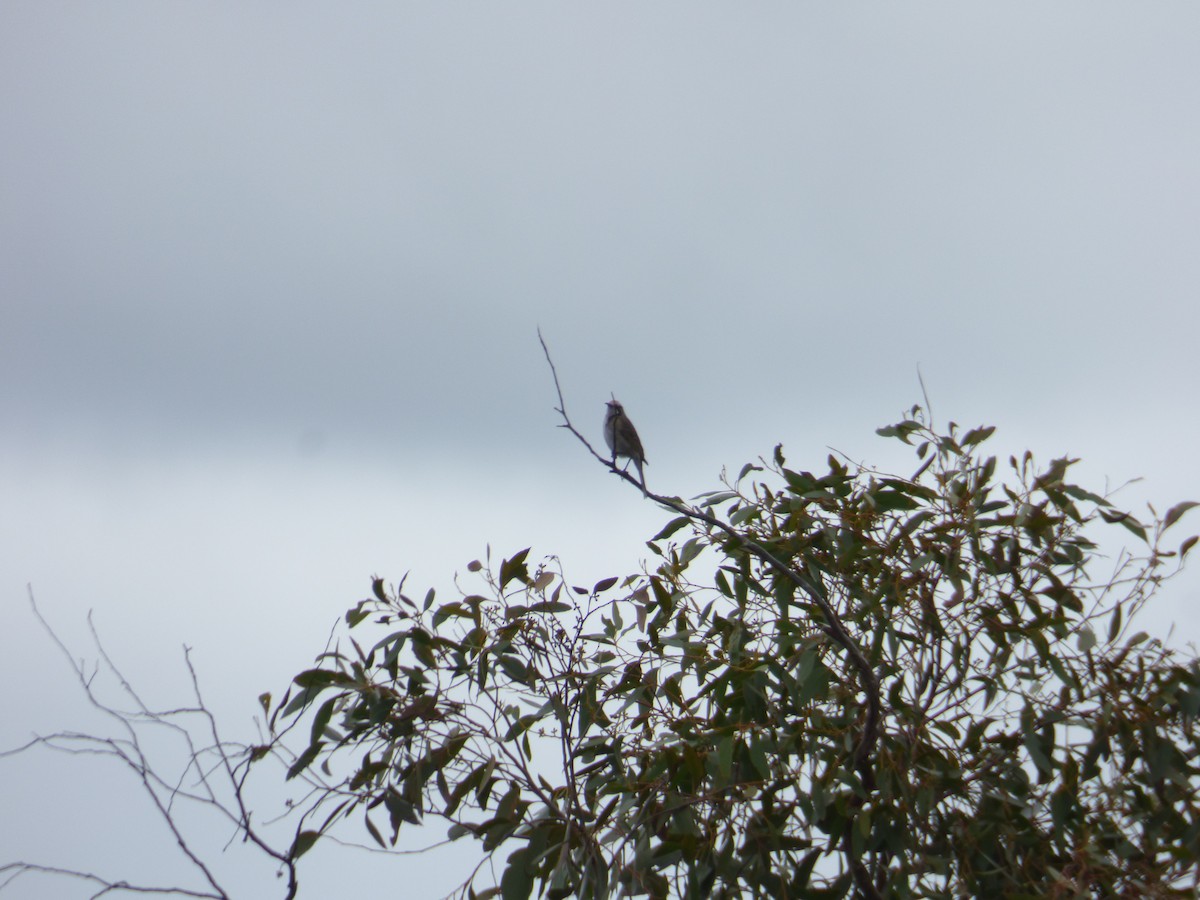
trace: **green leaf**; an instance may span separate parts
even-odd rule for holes
[[[297,759],[289,769],[284,780],[290,780],[304,771],[316,758],[324,745],[320,742],[313,742]]]
[[[437,664],[431,644],[431,637],[427,632],[415,628],[411,633],[413,653],[417,660],[430,669],[435,669]]]
[[[539,720],[539,715],[531,714],[521,716],[510,725],[502,740],[508,742],[523,734],[534,724]]]
[[[665,539],[671,536],[681,529],[689,524],[690,520],[687,516],[680,516],[670,521],[651,539],[651,543]]]
[[[497,662],[500,668],[508,678],[520,684],[528,684],[530,679],[530,669],[523,661],[508,654],[503,654],[497,657]]]
[[[328,699],[319,709],[314,718],[311,733],[311,744],[317,744],[319,740],[324,734],[326,728],[330,720],[339,697],[335,696]]]
[[[339,682],[344,682],[348,680],[342,673],[333,670],[317,669],[309,669],[295,676],[293,680],[295,684],[305,688],[323,687]]]
[[[509,856],[507,866],[502,876],[500,887],[502,900],[528,900],[532,891],[534,878],[527,865],[528,849],[521,848]]]
[[[365,826],[370,834],[380,847],[386,849],[387,845],[378,829],[372,821],[369,814],[364,815]]]
[[[571,875],[571,869],[564,859],[554,870],[546,890],[546,897],[550,900],[566,900],[574,891]]]
[[[1097,644],[1097,639],[1092,629],[1086,626],[1081,628],[1078,634],[1078,647],[1081,652],[1085,652],[1093,648]]]
[[[1127,512],[1110,512],[1105,510],[1101,510],[1100,515],[1103,520],[1110,524],[1119,524],[1138,537],[1145,542],[1148,542],[1147,535],[1145,529],[1137,519]]]
[[[988,426],[971,429],[962,437],[960,444],[964,447],[972,446],[986,441],[992,434],[995,430],[995,426]]]
[[[1113,642],[1119,634],[1123,623],[1123,608],[1119,603],[1113,611],[1108,632],[1108,642]]]
[[[961,732],[954,723],[950,722],[933,721],[933,727],[953,738],[958,742],[961,738]]]
[[[736,481],[739,482],[743,480],[751,472],[759,472],[763,471],[762,467],[751,463],[746,463],[740,471]]]
[[[768,755],[764,749],[764,741],[756,734],[749,743],[747,749],[751,763],[759,777],[765,781],[771,777],[771,769]]]
[[[729,519],[730,524],[736,526],[740,526],[751,520],[757,520],[761,514],[757,506],[750,505],[741,507],[733,512]]]
[[[500,569],[500,589],[503,590],[512,580],[519,580],[523,585],[529,582],[528,570],[525,560],[531,548],[526,548],[509,559],[502,561]]]
[[[446,816],[452,815],[464,797],[471,789],[479,787],[485,777],[489,775],[494,763],[490,760],[475,768],[471,773],[461,780],[452,788],[451,797],[443,811]]]
[[[1166,514],[1163,521],[1163,531],[1169,528],[1179,520],[1187,511],[1200,505],[1200,502],[1194,501],[1186,501],[1177,504],[1169,509]]]
[[[1031,759],[1038,770],[1043,776],[1051,774],[1053,770],[1053,765],[1047,752],[1047,748],[1040,733],[1035,731],[1028,731],[1024,738],[1024,744],[1030,755]]]
[[[384,796],[384,804],[388,810],[394,835],[398,833],[402,823],[407,823],[420,826],[421,819],[412,803],[407,800],[394,788],[389,788]]]
[[[534,604],[528,608],[528,612],[535,613],[556,613],[569,612],[577,608],[573,604],[551,601],[545,601]]]
[[[728,500],[739,498],[738,492],[730,491],[719,491],[700,495],[698,496],[704,498],[700,504],[701,507],[712,507]]]
[[[911,432],[919,428],[919,424],[911,421],[905,421],[894,425],[882,427],[876,429],[876,434],[882,437],[896,437],[902,440],[906,443],[910,443],[909,436]]]
[[[877,511],[886,512],[902,510],[912,510],[918,508],[918,502],[911,497],[894,490],[881,490],[867,495],[866,499]]]
[[[435,630],[442,622],[451,617],[469,618],[473,617],[473,612],[462,605],[464,604],[457,602],[453,602],[441,605],[433,616],[432,625]]]
[[[345,613],[345,619],[348,625],[352,628],[360,623],[369,616],[371,611],[367,607],[371,600],[363,600],[354,607]]]
[[[682,547],[679,555],[680,565],[685,567],[689,564],[706,548],[707,544],[705,540],[700,538],[690,538]]]
[[[291,860],[297,860],[313,847],[320,836],[320,832],[307,830],[298,833],[290,850],[288,855]]]

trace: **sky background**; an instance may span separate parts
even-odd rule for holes
[[[1200,259],[1200,8],[1193,3],[819,4],[44,3],[7,1],[0,12],[0,747],[92,722],[65,664],[30,612],[27,587],[76,655],[87,657],[87,610],[113,656],[152,705],[173,706],[187,698],[181,647],[188,645],[209,701],[232,736],[252,738],[256,698],[309,664],[342,611],[367,594],[373,573],[452,594],[455,573],[486,552],[558,554],[573,582],[635,571],[665,516],[605,472],[556,426],[554,388],[535,336],[540,325],[554,353],[570,413],[596,440],[610,391],[623,401],[647,448],[650,487],[691,497],[781,441],[795,467],[819,469],[831,447],[865,462],[911,469],[874,431],[920,399],[919,366],[939,421],[998,425],[995,451],[1083,456],[1078,476],[1099,489],[1143,477],[1119,496],[1133,507],[1200,498],[1196,461]],[[80,759],[0,759],[2,854],[163,883],[187,878],[168,841],[147,824],[132,785]],[[301,898],[322,898],[392,882],[418,897],[440,897],[463,875],[452,854],[397,859],[320,847],[302,876]],[[1180,647],[1200,638],[1195,571],[1172,581],[1147,615],[1148,628]],[[226,854],[240,896],[269,896],[273,873]],[[79,886],[30,880],[12,885],[4,897],[87,897]]]

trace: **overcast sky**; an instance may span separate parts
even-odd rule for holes
[[[452,593],[454,573],[486,551],[556,553],[579,583],[634,570],[664,517],[598,467],[555,425],[553,388],[534,331],[540,325],[555,355],[570,411],[595,438],[610,391],[624,402],[647,447],[651,487],[691,496],[782,440],[799,468],[820,468],[830,446],[872,463],[898,458],[873,432],[920,398],[919,365],[939,419],[998,425],[997,450],[1084,457],[1080,475],[1099,488],[1145,477],[1121,496],[1132,505],[1200,498],[1196,461],[1200,260],[1200,10],[1194,3],[717,4],[9,3],[0,4],[0,664],[5,689],[0,744],[86,722],[64,668],[29,612],[25,585],[80,656],[87,609],[131,679],[165,707],[179,701],[184,642],[230,731],[249,737],[257,693],[281,688],[320,649],[332,623],[380,575]],[[102,784],[76,760],[0,764],[9,815],[0,818],[4,852],[136,877],[148,854],[128,853],[104,811],[132,787]],[[402,877],[418,896],[439,896],[455,883],[453,865],[322,855],[301,897],[333,896],[369,864],[372,879]],[[1195,573],[1184,573],[1152,609],[1154,629],[1179,644],[1200,639]],[[79,896],[32,880],[5,897]],[[162,862],[151,881],[182,870]]]

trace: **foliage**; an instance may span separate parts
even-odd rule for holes
[[[1199,667],[1132,626],[1135,615],[1197,540],[1168,549],[1165,534],[1193,504],[1181,504],[1145,524],[1070,480],[1071,458],[1038,467],[1030,453],[1001,465],[984,450],[991,428],[937,433],[917,407],[879,434],[914,445],[919,467],[911,477],[887,475],[831,457],[822,475],[790,469],[781,448],[693,505],[650,494],[673,517],[650,542],[654,568],[584,587],[570,585],[553,557],[534,566],[526,549],[493,566],[471,563],[478,590],[443,603],[430,590],[421,603],[376,578],[372,597],[348,611],[349,638],[300,675],[273,712],[273,728],[304,726],[311,739],[288,776],[348,772],[314,797],[295,857],[344,818],[358,816],[379,846],[393,846],[400,831],[442,818],[452,839],[472,838],[506,861],[499,885],[464,883],[465,896],[546,897],[1046,897],[1189,896],[1200,871]],[[1115,529],[1134,535],[1146,550],[1107,559],[1097,544]]]

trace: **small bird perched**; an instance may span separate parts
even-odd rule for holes
[[[620,456],[632,461],[636,465],[642,487],[646,488],[643,467],[646,462],[644,451],[638,433],[619,402],[614,399],[608,402],[604,424],[604,437],[613,457],[613,466]]]

